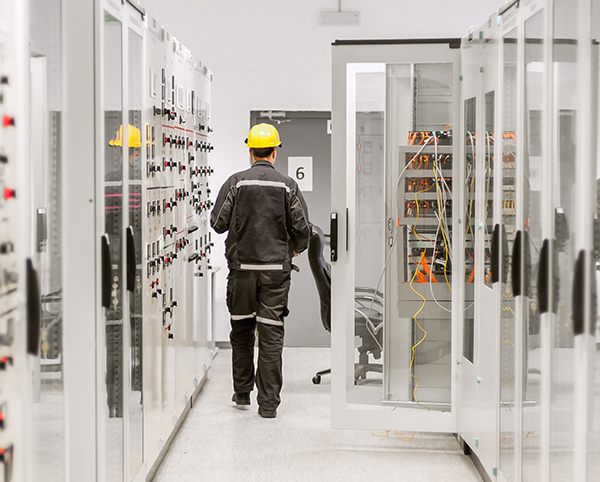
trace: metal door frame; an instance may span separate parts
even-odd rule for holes
[[[441,45],[411,44],[409,48],[383,42],[367,45],[358,42],[354,44],[334,45],[332,75],[333,79],[332,106],[332,173],[336,174],[338,181],[332,184],[332,212],[338,213],[338,262],[332,262],[332,428],[372,429],[381,430],[396,429],[409,431],[456,432],[457,418],[456,412],[458,391],[456,364],[452,364],[451,412],[420,412],[414,409],[390,408],[379,410],[361,410],[348,403],[347,396],[354,387],[353,373],[349,373],[348,368],[354,364],[354,241],[348,233],[354,232],[354,216],[352,200],[354,187],[352,173],[353,169],[347,159],[353,160],[353,120],[347,108],[347,97],[353,81],[346,76],[352,64],[385,64],[418,62],[453,64],[454,106],[453,119],[460,120],[457,110],[459,91],[460,50],[450,50],[447,42]],[[456,306],[461,305],[462,288],[453,290],[452,340],[452,359],[456,359],[458,344],[457,323],[458,317]],[[462,246],[461,241],[455,239],[454,256],[459,259],[456,246]],[[452,225],[456,225],[458,215],[454,209]],[[380,400],[384,400],[382,390]]]

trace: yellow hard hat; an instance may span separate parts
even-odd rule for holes
[[[140,130],[136,127],[128,124],[128,147],[141,147],[141,134]],[[123,145],[122,139],[123,131],[123,126],[121,125],[118,132],[116,134],[115,139],[110,141],[109,144],[111,146],[115,146],[122,147]]]
[[[273,126],[265,123],[261,123],[252,127],[249,133],[248,137],[245,142],[249,148],[264,148],[281,147],[282,145],[277,129]]]

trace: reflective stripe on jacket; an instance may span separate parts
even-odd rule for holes
[[[211,225],[217,233],[229,232],[226,242],[226,255],[230,269],[257,269],[261,270],[282,269],[290,270],[293,252],[300,253],[307,248],[311,230],[308,215],[308,209],[296,182],[289,177],[277,171],[269,161],[256,161],[251,168],[232,175],[221,188],[211,215]]]

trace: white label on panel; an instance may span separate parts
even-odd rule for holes
[[[167,103],[171,103],[172,95],[172,86],[171,81],[168,77],[166,83],[166,97],[167,97],[166,101]]]
[[[150,82],[150,96],[154,98],[156,98],[157,94],[157,73],[152,69],[150,69],[150,76],[149,74]]]
[[[301,191],[305,192],[313,190],[313,157],[288,157],[288,175],[297,182]]]
[[[187,90],[187,104],[186,108],[187,112],[191,112],[192,106],[192,92],[191,90]]]
[[[176,92],[177,98],[176,96],[177,103],[177,107],[180,109],[185,109],[184,100],[185,99],[184,90],[185,90],[182,86],[178,85],[176,87]]]

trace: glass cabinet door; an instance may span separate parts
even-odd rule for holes
[[[33,212],[35,266],[39,267],[41,295],[40,351],[34,362],[33,379],[32,449],[31,480],[45,480],[49,482],[61,482],[65,480],[65,440],[63,318],[63,275],[62,266],[63,246],[61,228],[63,215],[62,200],[63,191],[61,177],[63,162],[61,143],[62,131],[62,76],[59,72],[62,60],[61,40],[61,2],[46,2],[42,0],[29,0],[32,25],[39,27],[30,29],[30,115],[31,131],[37,133],[37,141],[30,144],[31,160],[31,205]]]
[[[502,106],[500,131],[502,147],[502,189],[501,193],[502,215],[501,237],[505,237],[501,244],[501,264],[509,267],[504,275],[502,268],[500,277],[501,289],[500,371],[500,428],[499,439],[500,451],[499,468],[507,481],[513,481],[516,473],[515,446],[515,419],[516,415],[515,398],[516,317],[511,278],[511,262],[509,262],[517,229],[516,218],[516,207],[517,128],[518,105],[517,94],[517,67],[518,63],[517,32],[516,27],[504,36],[501,43],[502,68]]]
[[[124,434],[123,331],[124,325],[123,296],[126,286],[123,277],[123,203],[124,155],[128,157],[128,153],[124,148],[123,139],[129,136],[128,126],[123,126],[123,116],[122,53],[123,45],[122,22],[110,13],[105,11],[103,21],[103,66],[102,79],[104,87],[104,102],[103,109],[105,138],[103,143],[104,149],[104,232],[108,238],[111,266],[111,281],[110,306],[105,309],[106,397],[104,408],[106,415],[105,451],[106,471],[106,481],[123,481],[124,446],[123,441]]]
[[[545,78],[544,49],[544,10],[540,10],[525,21],[524,27],[525,47],[524,75],[523,130],[522,138],[524,142],[522,188],[524,198],[522,207],[524,211],[522,256],[523,288],[522,292],[523,302],[522,312],[523,362],[522,368],[523,386],[522,404],[523,402],[522,442],[523,480],[531,481],[540,480],[541,418],[541,379],[542,375],[541,356],[540,317],[538,298],[538,269],[542,245],[542,213],[545,208],[542,196],[545,165],[542,151],[545,140],[543,133],[543,118],[548,114],[544,107]]]
[[[575,160],[578,154],[577,138],[579,93],[577,87],[578,35],[577,18],[578,4],[567,0],[555,0],[553,8],[553,63],[555,91],[553,100],[552,123],[553,141],[552,148],[552,172],[553,246],[551,262],[556,265],[551,271],[557,274],[552,284],[556,298],[554,306],[549,307],[553,313],[552,328],[552,354],[550,414],[550,470],[552,480],[572,480],[574,461],[574,394],[575,386],[572,374],[575,367],[574,333],[572,315],[572,293],[574,261],[577,257],[575,244],[577,209],[576,203],[577,193],[575,182],[576,167]]]
[[[127,60],[128,96],[128,123],[130,131],[127,148],[128,158],[127,172],[129,205],[126,233],[127,260],[126,264],[129,322],[128,338],[125,365],[128,369],[128,395],[127,480],[134,480],[142,464],[143,456],[143,400],[142,396],[143,380],[142,338],[143,334],[142,287],[142,159],[143,140],[148,136],[144,131],[142,119],[143,85],[143,43],[141,34],[130,28],[128,32]]]
[[[592,347],[589,363],[590,367],[590,409],[591,419],[589,423],[590,430],[588,437],[588,480],[592,480],[600,474],[600,319],[598,315],[600,311],[598,306],[600,281],[600,143],[599,131],[600,127],[600,77],[597,69],[593,69],[591,82],[592,92],[592,104],[590,138],[592,145],[590,145],[592,166],[590,172],[593,182],[592,196],[588,199],[592,209],[588,221],[593,228],[593,247],[594,255],[593,270],[590,274],[591,292],[593,308],[591,321]],[[591,2],[592,46],[592,65],[597,67],[600,63],[600,5],[596,2]]]
[[[457,277],[452,265],[463,261],[454,259],[453,245],[464,237],[455,228],[453,191],[456,172],[455,158],[454,125],[460,123],[457,116],[458,102],[459,51],[446,43],[437,45],[399,44],[372,46],[337,43],[334,47],[333,161],[332,210],[332,319],[345,321],[333,324],[332,394],[336,408],[332,413],[334,426],[350,428],[396,428],[400,430],[455,431],[457,417],[452,408],[457,391],[452,382],[456,363],[452,363],[456,333],[452,311],[453,287]]]

